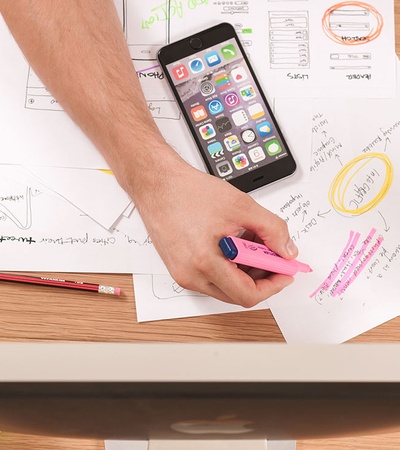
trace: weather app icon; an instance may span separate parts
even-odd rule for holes
[[[272,133],[273,135],[273,130],[271,124],[267,120],[256,125],[256,127],[257,131],[261,138],[262,137],[266,137],[271,135]]]

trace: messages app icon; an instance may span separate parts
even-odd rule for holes
[[[273,156],[278,154],[282,152],[282,149],[279,142],[277,140],[273,140],[266,143],[265,144],[265,148],[268,154],[268,155]]]

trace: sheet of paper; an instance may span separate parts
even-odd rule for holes
[[[109,171],[105,171],[93,169],[81,169],[35,166],[28,166],[27,170],[49,188],[57,193],[106,229],[110,229],[128,207],[132,201],[124,190],[120,187],[115,177]]]
[[[135,274],[133,278],[136,305],[137,317],[138,322],[206,315],[244,311],[243,307],[238,306],[222,302],[211,297],[192,291],[183,288],[174,281],[170,275],[146,274]],[[250,309],[259,310],[268,308],[268,304],[264,301],[255,307]]]
[[[282,293],[269,300],[271,311],[288,342],[337,343],[347,340],[400,314],[397,282],[400,265],[400,241],[397,233],[400,228],[400,211],[397,205],[400,192],[400,181],[396,169],[400,163],[400,97],[394,100],[374,99],[316,101],[314,108],[314,133],[310,183],[297,185],[280,192],[275,199],[268,198],[269,206],[286,220],[294,240],[301,250],[299,259],[311,265],[314,270],[311,274],[297,274],[295,283]]]
[[[44,186],[39,184],[37,179],[29,180],[29,173],[17,166],[0,165],[0,265],[3,270],[28,271],[133,273],[132,254],[149,245],[148,238],[138,240],[126,233],[115,229],[111,232],[98,224],[67,201]],[[130,231],[135,229],[134,223],[125,230]]]
[[[380,0],[340,2],[329,0],[312,0],[280,1],[270,0],[264,3],[267,9],[256,24],[261,27],[261,20],[265,24],[263,46],[259,49],[269,70],[265,72],[267,85],[271,86],[274,97],[301,98],[386,98],[394,97],[396,78],[395,70],[394,7],[393,0]]]
[[[368,2],[334,2],[330,0],[270,0],[262,2],[253,0],[238,3],[201,1],[184,3],[172,1],[168,12],[165,1],[148,0],[145,7],[128,0],[126,4],[128,12],[132,10],[132,21],[127,21],[127,27],[135,26],[143,42],[154,42],[156,46],[180,39],[221,22],[229,22],[234,26],[251,61],[268,98],[335,98],[339,97],[376,98],[395,97],[395,86],[394,5],[393,0],[372,0]]]

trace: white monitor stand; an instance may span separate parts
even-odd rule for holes
[[[166,440],[142,441],[105,441],[105,450],[296,450],[296,441],[277,441],[255,440],[230,440],[225,440]]]

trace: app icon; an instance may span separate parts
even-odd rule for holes
[[[282,149],[278,140],[275,139],[265,143],[265,148],[268,154],[268,155],[273,156],[278,154],[283,151],[282,150]]]
[[[242,108],[241,110],[237,111],[236,112],[232,114],[232,119],[237,127],[245,124],[249,121],[248,117],[246,113]]]
[[[231,76],[236,83],[238,83],[244,81],[248,78],[248,76],[244,67],[238,67],[234,69],[233,69],[231,73]]]
[[[216,135],[216,134],[215,130],[212,124],[208,124],[201,127],[200,128],[200,133],[203,139],[206,140],[210,139]]]
[[[204,120],[208,115],[205,109],[202,105],[200,105],[191,109],[191,114],[193,118],[196,122]]]
[[[224,155],[224,150],[221,143],[219,142],[215,142],[215,143],[208,145],[207,149],[211,157],[215,159],[216,158],[218,158]]]
[[[227,150],[232,152],[238,150],[241,146],[240,142],[237,136],[236,135],[232,135],[230,136],[229,136],[224,139],[224,143]]]
[[[256,104],[249,106],[248,110],[250,114],[251,118],[255,120],[265,115],[264,109],[260,103],[256,103]]]
[[[235,57],[237,54],[236,48],[231,44],[228,45],[221,48],[221,52],[223,56],[226,60],[229,60]]]
[[[224,100],[227,106],[231,108],[237,105],[239,102],[240,101],[238,95],[235,93],[234,92],[227,94],[224,98]]]
[[[252,162],[256,163],[265,159],[266,157],[263,149],[259,146],[249,150],[249,155],[252,161]]]
[[[214,93],[215,91],[215,89],[212,83],[208,81],[205,81],[200,84],[200,90],[203,96],[208,96]]]
[[[256,125],[256,127],[257,131],[261,138],[262,137],[266,137],[271,135],[272,133],[273,135],[273,130],[271,124],[267,120]]]
[[[228,88],[231,84],[230,78],[228,74],[227,73],[223,73],[216,76],[215,79],[216,86],[221,90]]]
[[[245,129],[241,134],[242,140],[246,143],[248,144],[253,142],[256,140],[256,136],[255,132],[251,129]]]
[[[216,99],[209,102],[208,105],[209,112],[213,115],[215,115],[221,113],[224,109],[224,107],[220,100]]]
[[[190,75],[189,74],[184,64],[172,69],[172,71],[176,80],[181,80],[186,78]]]
[[[223,117],[217,120],[216,121],[216,126],[219,132],[224,133],[232,129],[232,124],[229,119],[228,117]]]
[[[208,65],[209,66],[211,67],[216,65],[220,63],[221,61],[221,60],[217,52],[215,51],[205,54],[205,59]]]
[[[249,162],[248,159],[244,153],[240,153],[242,154],[237,155],[233,158],[232,159],[234,166],[239,170],[243,169],[248,166],[249,166]]]
[[[240,89],[240,93],[243,100],[248,101],[254,98],[256,95],[254,88],[250,85]]]
[[[190,70],[195,74],[200,72],[204,70],[205,68],[203,63],[201,59],[200,58],[196,58],[196,59],[190,61],[189,64]]]
[[[230,175],[233,171],[232,167],[228,161],[224,161],[217,164],[216,163],[216,168],[220,176],[223,177]]]

